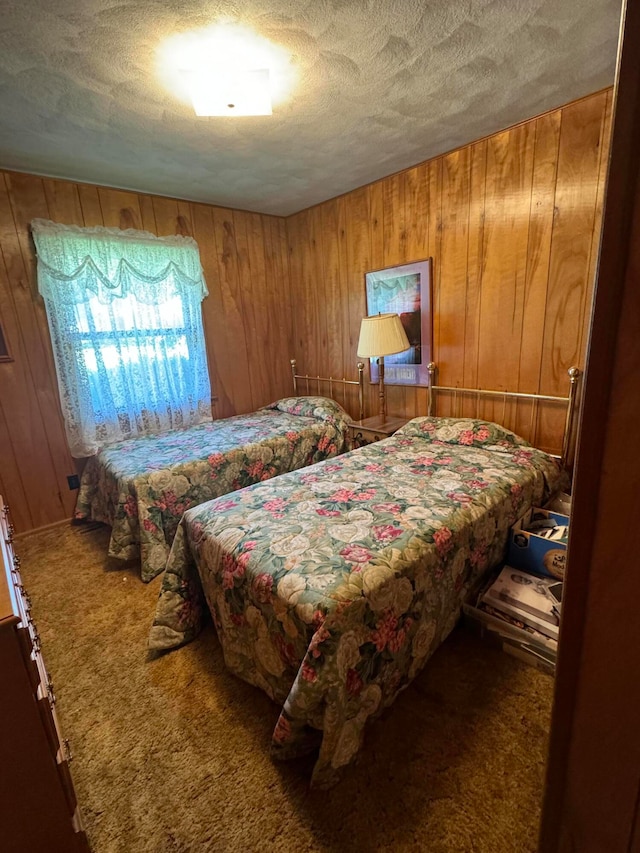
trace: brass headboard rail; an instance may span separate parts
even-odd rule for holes
[[[347,409],[346,399],[347,386],[358,386],[359,418],[361,421],[364,417],[364,362],[357,362],[358,376],[358,380],[349,380],[343,377],[342,379],[331,377],[311,376],[307,374],[296,374],[296,359],[290,359],[293,383],[294,394],[299,394],[298,380],[302,380],[305,382],[306,394],[310,395],[310,383],[316,383],[316,394],[321,395],[322,382],[329,386],[329,396],[333,398],[333,391],[334,385],[341,386],[342,392],[342,402],[343,408]]]
[[[532,422],[539,402],[552,402],[563,403],[567,406],[563,436],[562,451],[559,457],[564,467],[571,468],[573,464],[573,452],[569,457],[574,422],[578,385],[582,372],[576,367],[568,368],[569,386],[569,392],[567,396],[558,396],[532,393],[458,387],[437,385],[436,381],[437,365],[431,361],[428,365],[429,380],[428,397],[428,416],[435,416],[436,412],[435,392],[440,391],[456,394],[460,393],[481,396],[501,397],[503,401],[503,420],[507,399],[519,399],[535,401],[532,410]]]

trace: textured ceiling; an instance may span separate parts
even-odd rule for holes
[[[249,0],[0,0],[0,166],[14,169],[277,214],[289,214],[604,87],[613,83],[621,0]],[[203,119],[165,90],[157,77],[157,46],[169,35],[213,23],[221,16],[247,25],[290,50],[299,80],[290,100],[275,109],[272,117]]]

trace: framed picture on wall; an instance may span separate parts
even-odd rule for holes
[[[432,357],[432,258],[365,273],[367,312],[369,316],[380,313],[398,313],[411,347],[405,352],[385,357],[385,384],[406,385],[428,385],[428,374],[427,367]],[[371,383],[378,383],[378,367],[376,359],[370,359]]]

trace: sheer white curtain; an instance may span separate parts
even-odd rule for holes
[[[207,293],[197,245],[190,237],[157,237],[146,232],[103,228],[79,228],[36,219],[31,224],[38,260],[38,287],[46,306],[67,436],[72,455],[79,457],[94,454],[102,445],[130,437],[192,425],[211,418],[211,397],[200,303]]]

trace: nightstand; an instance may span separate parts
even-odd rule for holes
[[[349,431],[349,441],[351,449],[358,448],[377,441],[392,435],[411,419],[391,416],[387,416],[384,420],[378,415],[361,420],[350,421],[348,425]]]

